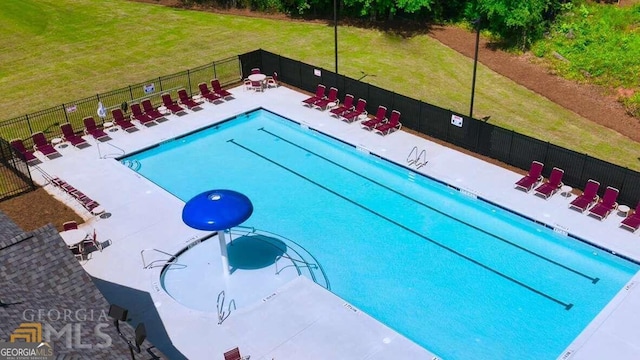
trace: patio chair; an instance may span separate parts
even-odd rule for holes
[[[141,102],[141,105],[144,111],[144,113],[151,117],[156,123],[162,122],[167,120],[161,112],[157,110],[157,108],[153,106],[150,99],[146,99]]]
[[[600,183],[594,180],[589,179],[586,184],[583,193],[580,195],[569,204],[569,208],[576,210],[582,213],[588,208],[599,201],[599,197],[597,193],[600,185]]]
[[[366,130],[371,130],[375,127],[383,123],[386,123],[388,120],[386,116],[387,108],[384,106],[380,105],[377,110],[375,117],[371,119],[363,121],[361,124],[361,127]]]
[[[244,78],[246,79],[243,79],[244,88],[245,92],[247,90],[252,90],[252,82],[248,78]]]
[[[240,356],[240,352],[238,347],[235,348],[225,352],[224,355],[224,359],[227,360],[246,360],[250,359],[250,355],[244,356]]]
[[[234,99],[233,94],[226,90],[222,88],[218,79],[212,79],[211,81],[211,85],[214,93],[219,95],[222,99],[227,100]]]
[[[317,109],[322,111],[326,110],[329,106],[337,106],[339,102],[338,97],[338,89],[332,86],[329,90],[328,96],[313,103],[311,107],[317,108]]]
[[[94,228],[92,235],[88,235],[86,239],[84,240],[83,241],[83,245],[84,249],[88,249],[88,247],[91,251],[95,251],[91,248],[94,248],[102,252],[103,248],[101,243],[98,241],[96,231]],[[90,251],[86,250],[86,253]]]
[[[121,109],[120,108],[116,108],[112,110],[112,114],[113,120],[115,125],[119,127],[123,130],[127,132],[134,132],[139,130],[129,119],[125,118],[123,113]],[[138,108],[139,110],[139,106],[138,104]]]
[[[189,110],[201,109],[200,105],[202,105],[198,102],[197,102],[190,97],[189,96],[185,89],[179,89],[177,93],[178,93],[179,101],[182,105],[186,106]]]
[[[62,155],[48,142],[46,138],[42,132],[37,132],[32,135],[32,139],[34,143],[34,150],[39,151],[44,155],[50,159],[55,158]]]
[[[344,100],[341,105],[337,107],[330,110],[330,116],[338,118],[343,114],[354,109],[354,105],[353,104],[354,100],[354,96],[350,94],[346,94]]]
[[[78,226],[76,221],[68,221],[63,223],[63,230],[66,231],[71,230],[78,229]]]
[[[76,135],[70,123],[66,122],[68,123],[60,124],[60,128],[63,134],[63,139],[68,142],[72,145],[77,148],[82,148],[90,146],[81,136]]]
[[[179,115],[183,115],[187,113],[186,112],[184,108],[179,105],[172,99],[170,94],[168,93],[163,93],[161,96],[163,103],[164,106],[173,114]]]
[[[267,76],[267,78],[265,80],[266,87],[269,88],[273,87],[275,88],[279,87],[278,79],[278,75],[277,72],[274,72],[272,76]]]
[[[28,164],[41,162],[34,154],[31,150],[26,149],[22,140],[20,139],[12,139],[10,142],[11,145],[18,154],[22,159],[24,161]]]
[[[544,164],[538,161],[533,161],[530,166],[529,173],[515,183],[515,188],[528,192],[533,188],[541,181],[543,180],[542,173],[543,168]]]
[[[325,98],[325,92],[326,88],[323,84],[318,84],[315,94],[315,95],[308,98],[302,101],[303,105],[303,106],[312,107],[314,103],[324,98]]]
[[[98,128],[93,117],[86,117],[83,119],[84,127],[85,125],[84,133],[91,136],[96,140],[101,141],[106,141],[110,139],[109,135],[102,130],[103,129]]]
[[[81,261],[85,261],[88,260],[88,256],[85,252],[84,249],[80,243],[76,245],[69,248],[70,250],[77,260]]]
[[[252,68],[251,70],[251,74],[261,74],[261,70],[258,68]]]
[[[402,125],[399,121],[400,117],[400,112],[396,110],[393,110],[390,118],[388,122],[379,124],[373,128],[373,131],[383,136],[387,135],[400,129],[401,129]]]
[[[209,89],[206,83],[201,83],[198,85],[200,92],[201,96],[211,103],[217,104],[222,102],[221,97],[221,96],[209,90]]]
[[[639,202],[636,207],[633,213],[629,215],[621,222],[620,227],[621,227],[630,231],[633,232],[637,231],[640,227],[640,202]]]
[[[132,111],[131,117],[139,122],[139,123],[148,127],[159,124],[155,120],[151,115],[145,113],[142,109],[140,103],[131,103],[130,105],[131,113]]]
[[[556,193],[563,185],[562,179],[564,172],[562,169],[555,167],[552,170],[548,181],[535,188],[534,193],[542,198],[547,199]]]
[[[617,198],[619,193],[618,189],[608,186],[601,200],[589,210],[589,215],[598,219],[601,221],[607,217],[611,212],[613,210],[618,206],[617,202]]]
[[[341,120],[350,123],[357,121],[362,115],[367,115],[366,107],[367,103],[365,99],[359,98],[354,110],[345,112],[339,116]]]

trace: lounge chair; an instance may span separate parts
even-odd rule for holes
[[[333,106],[337,106],[339,102],[338,97],[338,89],[332,86],[329,90],[328,96],[313,103],[312,107],[316,108],[322,111],[326,110],[330,105]]]
[[[594,180],[589,179],[586,184],[583,193],[580,195],[569,204],[569,208],[576,210],[582,213],[588,208],[599,201],[599,197],[597,193],[600,185],[600,183]]]
[[[613,209],[614,210],[618,206],[617,202],[617,198],[619,193],[618,189],[608,186],[601,200],[589,210],[589,215],[599,219],[601,221],[607,217]]]
[[[163,93],[161,96],[163,103],[164,106],[173,114],[179,115],[183,115],[187,113],[186,112],[184,108],[179,105],[172,99],[170,94],[168,93]]]
[[[279,87],[278,76],[277,72],[274,72],[272,76],[267,76],[267,78],[265,80],[265,84],[267,88],[271,88],[272,87],[276,88]]]
[[[350,123],[357,121],[361,115],[367,115],[366,107],[367,103],[364,99],[360,98],[357,103],[355,109],[351,111],[348,111],[340,115],[339,118],[343,121]]]
[[[400,112],[396,110],[393,110],[390,118],[388,122],[379,124],[373,128],[373,131],[383,136],[389,134],[398,130],[402,127],[401,123],[399,122],[400,116]]]
[[[354,96],[350,94],[346,94],[344,100],[341,105],[337,107],[330,110],[330,116],[338,118],[343,114],[354,109],[354,105],[353,104],[354,100]]]
[[[60,128],[63,134],[63,139],[68,142],[72,145],[77,148],[82,148],[90,146],[81,136],[76,135],[70,123],[65,123],[60,125]]]
[[[112,115],[114,122],[115,125],[119,127],[123,130],[127,132],[133,132],[139,130],[130,120],[125,118],[123,113],[121,109],[117,108],[116,108],[112,110]],[[138,108],[139,110],[139,106],[138,104]]]
[[[190,97],[189,96],[185,89],[179,89],[178,92],[179,102],[186,107],[191,110],[197,110],[201,109],[200,105],[202,105],[198,102],[197,102]]]
[[[78,229],[78,226],[76,221],[68,221],[63,223],[63,231],[73,230]]]
[[[10,141],[11,145],[22,159],[23,161],[27,162],[27,164],[40,162],[40,160],[35,156],[33,152],[27,149],[24,145],[23,141],[20,139],[14,139]]]
[[[235,348],[225,352],[224,355],[224,359],[227,360],[246,360],[250,359],[250,356],[241,356],[240,353],[239,348]]]
[[[219,95],[222,99],[227,100],[234,99],[233,94],[226,90],[222,88],[218,79],[212,79],[211,81],[211,85],[214,93]]]
[[[84,133],[91,136],[96,140],[101,141],[105,141],[110,139],[109,135],[105,133],[102,129],[98,128],[93,117],[86,117],[82,120],[85,126]]]
[[[543,178],[541,174],[544,166],[543,163],[537,161],[533,161],[530,167],[528,174],[526,175],[515,183],[515,188],[528,192],[538,184]]]
[[[380,105],[377,110],[376,115],[374,118],[366,120],[361,123],[362,128],[367,130],[371,130],[377,126],[383,123],[386,123],[388,120],[386,116],[387,108],[384,106]]]
[[[556,193],[563,185],[562,179],[564,172],[562,169],[555,167],[552,170],[548,181],[535,188],[534,193],[542,198],[547,199]]]
[[[62,155],[48,142],[46,138],[42,132],[37,132],[32,135],[32,139],[34,143],[34,150],[39,151],[44,155],[51,159]]]
[[[315,94],[315,95],[308,98],[302,101],[303,105],[308,107],[312,107],[314,103],[324,98],[325,98],[325,92],[326,88],[323,84],[318,84]]]
[[[130,108],[132,113],[131,117],[135,120],[148,127],[149,126],[157,125],[157,123],[154,118],[150,115],[145,113],[142,109],[139,103],[131,103]]]
[[[633,232],[637,231],[640,227],[640,202],[639,202],[635,209],[633,213],[629,215],[621,222],[620,227],[624,228],[632,232]]]
[[[206,83],[201,83],[198,85],[200,92],[201,96],[211,103],[217,104],[223,102],[221,99],[221,96],[209,90],[209,89]]]
[[[157,110],[157,108],[153,106],[150,99],[146,99],[141,102],[141,105],[144,111],[144,113],[151,117],[152,119],[158,123],[167,120],[161,112]]]

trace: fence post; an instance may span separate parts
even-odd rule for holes
[[[67,113],[65,104],[63,102],[62,106],[62,110],[65,116],[65,118],[66,122],[70,122],[69,121]]]
[[[214,77],[212,78],[217,79],[217,74],[216,63],[215,61],[212,63],[213,67],[213,73]]]
[[[30,134],[33,134],[33,131],[30,121],[28,114],[26,115],[25,116],[26,120],[28,125]]]
[[[134,97],[132,91],[131,85],[127,86],[129,87],[130,97],[130,98],[133,102]]]
[[[189,96],[192,96],[192,88],[190,75],[190,71],[188,68],[187,71],[188,82],[189,90]]]
[[[161,77],[158,77],[159,86],[160,88],[160,92],[161,92],[163,91],[162,82],[162,81]]]

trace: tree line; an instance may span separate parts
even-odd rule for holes
[[[508,45],[526,48],[534,41],[542,36],[555,18],[572,0],[332,0],[180,0],[186,5],[194,4],[207,5],[225,8],[240,8],[268,12],[279,12],[294,16],[309,16],[333,19],[334,1],[337,1],[338,15],[339,19],[361,19],[371,21],[455,22],[464,21],[480,25],[482,29],[487,29],[499,37]]]

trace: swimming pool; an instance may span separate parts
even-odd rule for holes
[[[246,194],[254,204],[254,214],[245,224],[270,231],[295,240],[319,261],[331,282],[331,291],[444,359],[482,359],[509,358],[554,359],[638,270],[638,266],[567,237],[492,205],[465,195],[452,188],[360,151],[265,111],[257,111],[191,135],[179,138],[122,160],[139,164],[138,172],[184,201],[203,191],[215,188],[229,188]]]

